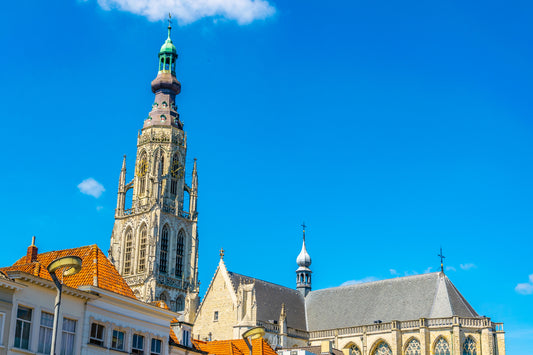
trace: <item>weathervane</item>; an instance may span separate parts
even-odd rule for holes
[[[220,259],[223,259],[224,255],[224,250],[222,247],[220,250]]]
[[[169,12],[168,16],[168,20],[169,26],[167,27],[171,28],[172,22],[171,17],[171,13]]]
[[[445,258],[445,257],[442,252],[442,247],[440,247],[440,254],[436,256],[439,256],[441,261],[441,272],[443,272],[443,261]]]
[[[303,230],[303,239],[305,242],[305,231],[306,225],[304,221],[301,226],[302,226]]]

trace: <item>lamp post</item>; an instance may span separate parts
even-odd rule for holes
[[[245,332],[242,336],[245,342],[249,349],[249,355],[252,355],[252,345],[250,341],[248,339],[252,340],[260,338],[264,336],[265,334],[265,329],[262,327],[254,327]]]
[[[62,276],[64,277],[76,274],[81,270],[82,264],[82,259],[76,256],[66,256],[57,259],[50,263],[47,269],[57,289],[54,310],[54,321],[53,326],[51,350],[50,355],[56,355],[56,344],[57,332],[59,317],[60,303],[61,305],[62,284],[56,276],[56,271],[62,268]]]

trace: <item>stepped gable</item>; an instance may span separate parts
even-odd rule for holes
[[[48,265],[53,261],[58,258],[66,256],[79,256],[82,260],[82,268],[79,273],[72,276],[65,277],[62,282],[69,287],[76,288],[87,285],[96,286],[116,293],[128,297],[135,298],[134,293],[104,254],[96,245],[92,245],[75,248],[48,252],[37,254],[33,261],[29,261],[27,256],[22,257],[11,266],[0,268],[0,271],[8,274],[16,271],[22,272],[48,280],[52,280],[50,275],[47,270]],[[63,278],[59,277],[60,281]]]
[[[305,304],[303,295],[297,290],[289,288],[254,278],[231,272],[229,272],[230,278],[235,288],[235,293],[241,283],[248,284],[252,283],[255,284],[255,291],[257,311],[257,320],[261,321],[278,320],[280,316],[281,306],[284,302],[287,316],[287,326],[293,328],[304,330],[306,329],[305,310]]]
[[[235,340],[209,341],[192,340],[196,348],[211,355],[249,355],[249,349],[243,339],[239,339]],[[270,346],[264,338],[260,338],[251,340],[252,350],[252,355],[278,355]]]
[[[376,321],[388,322],[393,321],[414,320],[422,318],[449,317],[453,316],[470,317],[479,317],[478,315],[443,272],[432,273],[384,280],[311,291],[305,299],[308,331],[339,328],[372,324]]]

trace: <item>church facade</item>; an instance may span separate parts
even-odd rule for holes
[[[117,205],[109,252],[109,258],[139,299],[148,302],[156,300],[164,300],[174,312],[184,310],[186,302],[190,301],[187,297],[194,299],[198,292],[198,242],[197,219],[198,176],[195,159],[190,186],[185,181],[186,173],[185,169],[187,145],[187,137],[177,109],[176,96],[181,92],[181,85],[176,76],[177,51],[170,37],[171,26],[169,26],[167,39],[160,50],[157,76],[150,84],[155,97],[150,111],[137,138],[137,152],[134,176],[131,181],[127,182],[126,155],[124,158],[119,180]],[[131,190],[131,201],[127,201],[126,194]]]
[[[125,156],[120,174],[115,219],[108,257],[139,300],[147,302],[162,300],[174,311],[184,312],[179,322],[192,326],[193,337],[199,341],[239,339],[245,331],[257,326],[265,327],[265,337],[274,348],[289,348],[321,345],[325,342],[349,355],[505,355],[505,336],[502,323],[492,322],[490,318],[478,315],[441,269],[439,272],[312,291],[311,258],[307,251],[304,231],[302,248],[297,258],[296,288],[290,288],[229,271],[226,267],[222,253],[218,267],[201,304],[199,304],[198,259],[198,179],[196,161],[193,166],[189,185],[186,181],[187,138],[176,104],[176,96],[181,92],[181,85],[176,76],[177,51],[170,38],[170,25],[168,37],[160,50],[157,75],[150,85],[156,98],[138,136],[134,176],[128,182]],[[132,200],[126,198],[129,191]]]
[[[257,326],[265,327],[267,340],[275,348],[287,349],[322,345],[324,341],[331,343],[334,348],[342,350],[345,355],[505,355],[505,336],[502,323],[492,322],[490,318],[479,315],[442,271],[438,272],[318,290],[311,290],[311,259],[306,249],[305,234],[302,249],[297,258],[296,285],[294,289],[228,271],[222,258],[196,315],[193,330],[193,338],[203,340],[222,340],[239,338],[247,330]]]

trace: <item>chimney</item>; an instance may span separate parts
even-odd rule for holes
[[[26,258],[26,262],[29,263],[33,262],[37,260],[38,249],[35,245],[35,236],[33,236],[32,239],[32,244],[28,247],[27,252]]]

